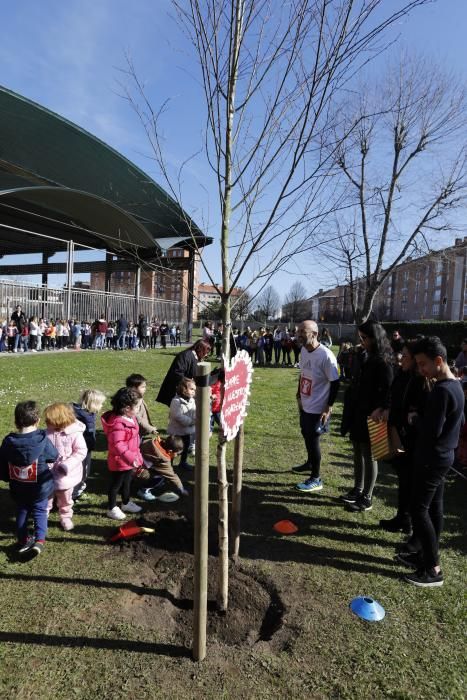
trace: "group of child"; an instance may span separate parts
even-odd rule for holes
[[[61,527],[66,531],[73,530],[73,502],[83,496],[90,471],[92,450],[96,447],[96,419],[107,397],[98,390],[85,390],[78,403],[68,404],[57,401],[46,408],[43,414],[47,429],[39,428],[40,412],[36,401],[24,401],[16,405],[14,415],[16,430],[5,437],[0,448],[0,479],[9,482],[10,492],[16,506],[16,525],[19,554],[35,556],[42,552],[46,540],[48,517],[55,500]],[[173,459],[180,454],[180,468],[191,471],[187,456],[194,453],[195,419],[195,382],[191,379],[182,379],[177,388],[177,395],[171,400],[167,437],[162,439],[153,425],[144,398],[147,385],[144,376],[132,373],[126,380],[126,386],[119,389],[110,399],[112,408],[101,416],[102,427],[107,439],[108,449],[107,463],[110,475],[107,516],[114,520],[124,520],[127,514],[140,513],[142,508],[131,500],[132,480],[137,477],[137,496],[146,501],[155,501],[154,489],[166,483],[171,489],[172,501],[189,494],[173,467]],[[221,379],[218,375],[213,383],[213,421],[219,423]],[[34,534],[30,535],[27,524],[31,518],[34,524]],[[116,503],[120,495],[121,505]]]

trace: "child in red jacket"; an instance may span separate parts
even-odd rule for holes
[[[130,500],[130,486],[133,475],[133,471],[142,465],[143,461],[139,446],[140,441],[138,424],[135,415],[135,411],[140,398],[135,389],[125,387],[118,390],[116,394],[111,398],[112,410],[105,413],[101,418],[103,428],[107,438],[108,446],[108,466],[111,476],[108,496],[109,500],[108,517],[118,521],[126,518],[125,513],[138,513],[143,509]],[[118,507],[116,502],[119,492],[122,497],[122,508]]]

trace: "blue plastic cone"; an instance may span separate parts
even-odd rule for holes
[[[362,619],[373,622],[382,620],[385,616],[385,610],[379,603],[372,598],[365,596],[361,596],[352,600],[350,604],[350,610]]]

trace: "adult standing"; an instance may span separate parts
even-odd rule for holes
[[[377,421],[381,421],[390,404],[390,388],[393,376],[393,354],[384,329],[379,323],[368,319],[358,327],[362,350],[352,381],[344,399],[344,408],[341,433],[349,432],[353,447],[354,475],[354,487],[340,499],[353,511],[367,511],[372,509],[372,496],[378,473],[378,465],[372,454],[367,422],[369,417]]]
[[[196,375],[196,369],[198,362],[203,360],[211,350],[209,343],[203,340],[198,340],[193,346],[179,353],[174,359],[163,381],[156,399],[156,401],[170,406],[171,400],[176,394],[176,388],[181,380],[184,378],[194,379]]]
[[[338,393],[339,381],[339,375],[336,358],[332,352],[318,341],[318,327],[315,321],[307,320],[298,325],[297,338],[301,346],[299,365],[300,371],[297,398],[300,416],[300,427],[307,451],[307,462],[294,470],[301,471],[310,470],[310,477],[295,487],[299,490],[307,492],[318,491],[323,488],[322,480],[320,476],[321,454],[320,445],[320,435],[327,431],[332,408]]]
[[[332,339],[330,334],[327,328],[323,328],[320,339],[321,344],[329,348],[332,346]]]
[[[165,349],[167,346],[167,336],[169,332],[169,327],[166,320],[164,320],[161,324],[159,328],[160,339],[161,347]]]
[[[11,320],[15,322],[18,331],[15,336],[14,343],[14,352],[17,352],[20,341],[22,334],[23,329],[27,323],[26,317],[22,309],[21,305],[17,305],[14,311],[11,316]]]
[[[137,325],[138,331],[139,347],[144,350],[146,350],[147,340],[147,327],[148,325],[147,320],[144,314],[139,314],[138,323]]]
[[[122,314],[117,322],[117,329],[116,327],[117,334],[117,338],[116,345],[117,349],[123,350],[125,347],[125,337],[128,327],[128,321],[123,314]]]

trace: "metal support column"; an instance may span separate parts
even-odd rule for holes
[[[138,319],[140,303],[141,281],[141,268],[138,266],[135,273],[135,292],[134,315],[134,321],[135,323]]]
[[[71,317],[72,299],[72,294],[74,266],[74,243],[71,239],[67,244],[67,263],[66,300],[66,318],[68,321]]]
[[[46,318],[48,315],[47,311],[48,293],[48,271],[46,267],[42,273],[42,277],[41,281],[42,285],[42,299],[41,314],[42,318]],[[42,254],[42,265],[48,266],[50,256],[44,252]]]
[[[187,318],[186,341],[190,344],[192,335],[193,323],[194,294],[194,283],[195,259],[196,255],[195,251],[190,251],[190,261],[188,273],[188,284],[187,307]]]
[[[105,290],[106,294],[105,309],[104,318],[108,319],[109,315],[109,298],[111,290],[111,283],[112,269],[113,255],[106,251],[105,268]]]

